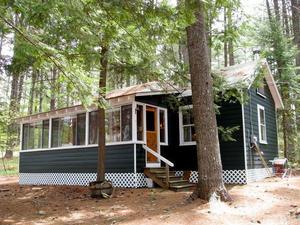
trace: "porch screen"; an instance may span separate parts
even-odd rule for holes
[[[85,113],[76,115],[60,118],[56,118],[52,120],[52,139],[51,146],[54,147],[61,147],[77,145],[84,145],[85,143]]]
[[[22,150],[48,148],[49,128],[49,120],[43,120],[45,121],[41,121],[32,123],[23,124],[22,146]],[[47,138],[43,137],[47,136]]]
[[[124,141],[132,141],[132,105],[125,105],[120,107],[107,110],[105,118],[106,140],[107,143],[119,142]],[[99,128],[98,123],[99,125],[98,111],[94,111],[89,113],[89,144],[98,144],[98,136]]]

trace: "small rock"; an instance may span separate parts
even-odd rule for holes
[[[296,205],[290,205],[290,207],[295,208],[298,206]]]
[[[300,208],[298,208],[295,212],[296,217],[297,216],[300,215]]]
[[[261,224],[261,221],[259,220],[257,220],[257,223]]]
[[[32,187],[32,190],[42,190],[42,188],[38,187]]]
[[[207,213],[211,213],[211,211],[207,211]]]
[[[37,214],[40,215],[46,215],[46,212],[42,210],[39,210]]]

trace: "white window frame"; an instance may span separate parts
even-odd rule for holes
[[[193,109],[193,105],[185,105],[187,106],[183,106],[179,107],[179,141],[180,139],[179,145],[182,146],[196,145],[196,141],[192,141],[186,142],[184,140],[184,133],[183,116],[182,111],[185,109]],[[194,124],[190,124],[189,126],[193,125],[194,127]]]
[[[266,95],[265,95],[259,91],[259,88],[257,88],[256,91],[257,95],[262,96],[260,97],[266,98]]]
[[[168,144],[168,120],[167,109],[163,108],[160,108],[159,106],[158,111],[158,115],[159,119],[158,121],[160,126],[160,111],[163,111],[164,113],[165,127],[164,132],[165,130],[165,141],[163,142],[160,141],[160,128],[158,125],[159,131],[159,141],[160,145],[162,145],[167,146]]]
[[[266,122],[265,107],[261,105],[257,104],[257,109],[258,123],[259,139],[259,143],[263,144],[267,144],[267,135]],[[264,120],[265,123],[263,124],[261,124],[260,110],[263,110]],[[265,136],[265,140],[261,139],[262,135],[263,130],[262,132],[261,127],[262,126],[264,126]]]

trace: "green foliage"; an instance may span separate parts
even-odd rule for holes
[[[234,139],[233,137],[235,132],[239,130],[240,128],[240,126],[227,127],[225,128],[221,126],[218,127],[219,135],[221,135],[221,137],[223,141],[236,141],[235,137]]]

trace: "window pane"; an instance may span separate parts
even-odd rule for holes
[[[29,123],[29,128],[28,143],[28,149],[34,149],[34,134],[35,126],[32,122],[30,125]]]
[[[97,144],[98,142],[98,132],[99,122],[98,115],[98,111],[94,111],[89,113],[89,144]]]
[[[160,127],[160,142],[164,143],[166,141],[165,138],[165,111],[161,110],[159,111]]]
[[[193,122],[193,118],[192,109],[185,109],[183,110],[182,111],[182,117],[183,125],[187,125],[195,123]]]
[[[155,112],[151,111],[146,111],[146,127],[147,131],[155,131]]]
[[[85,145],[85,138],[86,122],[86,114],[84,113],[80,114],[78,114],[77,117],[77,142],[74,144],[79,145]]]
[[[185,126],[183,127],[184,137],[184,142],[189,142],[196,141],[196,136],[195,132],[194,125],[189,125],[191,126]]]
[[[23,124],[22,135],[22,150],[27,150],[28,148],[29,132],[29,124]]]
[[[191,127],[189,126],[187,126],[183,128],[184,132],[184,142],[188,142],[192,141],[192,136]]]
[[[144,140],[144,129],[143,127],[144,121],[143,106],[141,105],[137,105],[137,113],[136,111],[137,117],[137,140],[141,141]]]
[[[263,109],[259,109],[260,111],[260,123],[264,125],[265,124],[265,120],[264,111]]]
[[[115,110],[111,110],[106,113],[106,141],[109,142],[117,142],[121,140],[120,118],[120,109],[113,109]]]
[[[37,122],[39,123],[35,123],[33,124],[34,130],[34,138],[33,136],[34,144],[34,149],[37,149],[42,148],[42,122]]]
[[[52,119],[52,124],[51,141],[51,146],[53,147],[57,147],[61,146],[61,144],[59,138],[60,136],[61,138],[60,122],[60,118],[54,118],[56,119]]]
[[[61,127],[62,133],[61,138],[61,146],[71,146],[75,144],[76,144],[76,135],[77,119],[74,115],[73,117],[66,117],[61,119]]]
[[[45,120],[43,121],[42,136],[42,148],[48,148],[49,146],[48,147],[49,141],[49,120]]]
[[[122,141],[131,141],[132,139],[132,105],[125,105],[127,106],[122,106],[121,108],[122,122],[121,120],[122,130]]]

